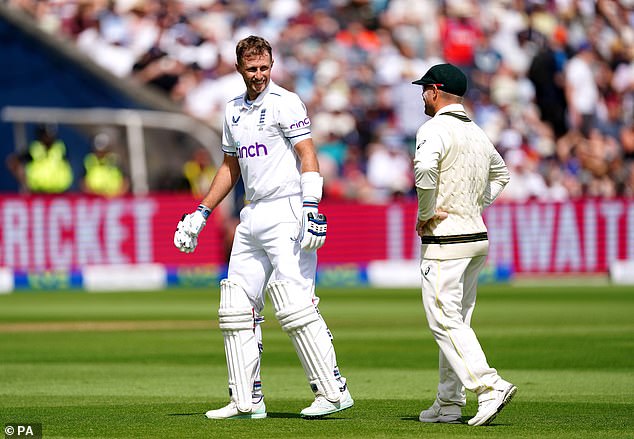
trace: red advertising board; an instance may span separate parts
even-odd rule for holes
[[[221,219],[216,215],[202,234],[199,247],[195,253],[187,255],[180,252],[173,246],[173,236],[176,225],[182,214],[189,212],[196,206],[196,201],[188,196],[159,195],[150,197],[105,199],[96,197],[73,196],[53,197],[0,197],[0,266],[7,266],[22,270],[59,270],[98,264],[130,264],[158,262],[168,265],[222,263],[221,229],[218,224]]]
[[[182,254],[172,245],[173,233],[181,215],[195,208],[197,201],[186,195],[156,195],[145,197],[108,199],[80,196],[44,197],[0,196],[0,265],[20,270],[58,270],[77,269],[86,265],[107,264],[161,263],[170,266],[224,264],[226,234],[223,217],[215,212],[201,235],[198,248],[193,254]],[[614,259],[634,259],[634,201],[622,199],[610,200],[589,200],[559,204],[496,204],[485,211],[485,219],[489,227],[490,245],[489,263],[511,266],[518,273],[606,272]],[[412,201],[386,205],[364,205],[356,203],[322,203],[321,210],[327,215],[329,224],[327,244],[319,251],[319,262],[330,264],[362,264],[375,260],[417,259],[421,249],[415,231],[416,201]]]

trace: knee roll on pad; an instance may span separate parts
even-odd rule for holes
[[[284,331],[288,333],[294,345],[312,387],[316,388],[316,394],[320,394],[332,401],[338,401],[341,394],[339,382],[335,376],[336,362],[334,351],[327,327],[317,312],[312,302],[296,303],[299,295],[293,296],[288,289],[286,281],[272,281],[266,289],[275,308],[277,318]]]
[[[221,330],[253,330],[254,326],[254,318],[252,308],[242,308],[240,309],[219,309],[218,315],[219,326]]]
[[[229,387],[231,398],[236,404],[239,410],[243,412],[250,412],[252,405],[252,391],[255,372],[259,365],[259,350],[254,331],[254,313],[244,290],[237,284],[228,280],[223,280],[220,285],[221,293],[220,308],[218,312],[220,329],[223,331],[226,358],[228,371]]]
[[[319,320],[319,316],[316,311],[315,307],[311,303],[305,306],[293,306],[277,312],[275,315],[284,331],[287,332],[301,328],[315,321]]]

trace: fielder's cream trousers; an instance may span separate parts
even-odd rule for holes
[[[440,349],[439,358],[439,381],[437,398],[441,405],[456,404],[464,407],[466,401],[465,388],[476,393],[491,389],[501,379],[496,370],[488,365],[485,355],[470,324],[476,300],[476,293],[478,276],[486,261],[486,255],[467,258],[444,260],[423,259],[421,265],[422,289],[422,297],[428,323],[432,333]]]

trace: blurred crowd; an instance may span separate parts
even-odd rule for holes
[[[127,77],[160,90],[192,115],[220,129],[224,104],[243,90],[242,78],[235,72],[235,42],[253,33],[267,38],[274,47],[273,81],[298,93],[308,107],[328,198],[381,202],[415,194],[411,162],[417,128],[426,120],[419,87],[410,84],[434,64],[448,61],[463,68],[471,82],[465,104],[473,119],[484,129],[504,157],[513,176],[502,197],[507,199],[557,201],[587,197],[634,196],[634,0],[256,0],[234,1],[200,0],[49,0],[7,0],[9,4],[33,16],[43,29],[73,41],[89,58],[119,77]]]

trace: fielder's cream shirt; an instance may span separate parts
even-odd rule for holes
[[[432,220],[425,226],[421,256],[428,259],[454,259],[488,254],[487,230],[482,217],[482,210],[494,201],[509,180],[509,173],[502,158],[483,131],[469,119],[462,104],[452,104],[442,108],[434,117],[422,125],[417,132],[414,165],[418,204],[418,220],[424,221],[433,217],[437,208],[449,214],[445,220]]]

